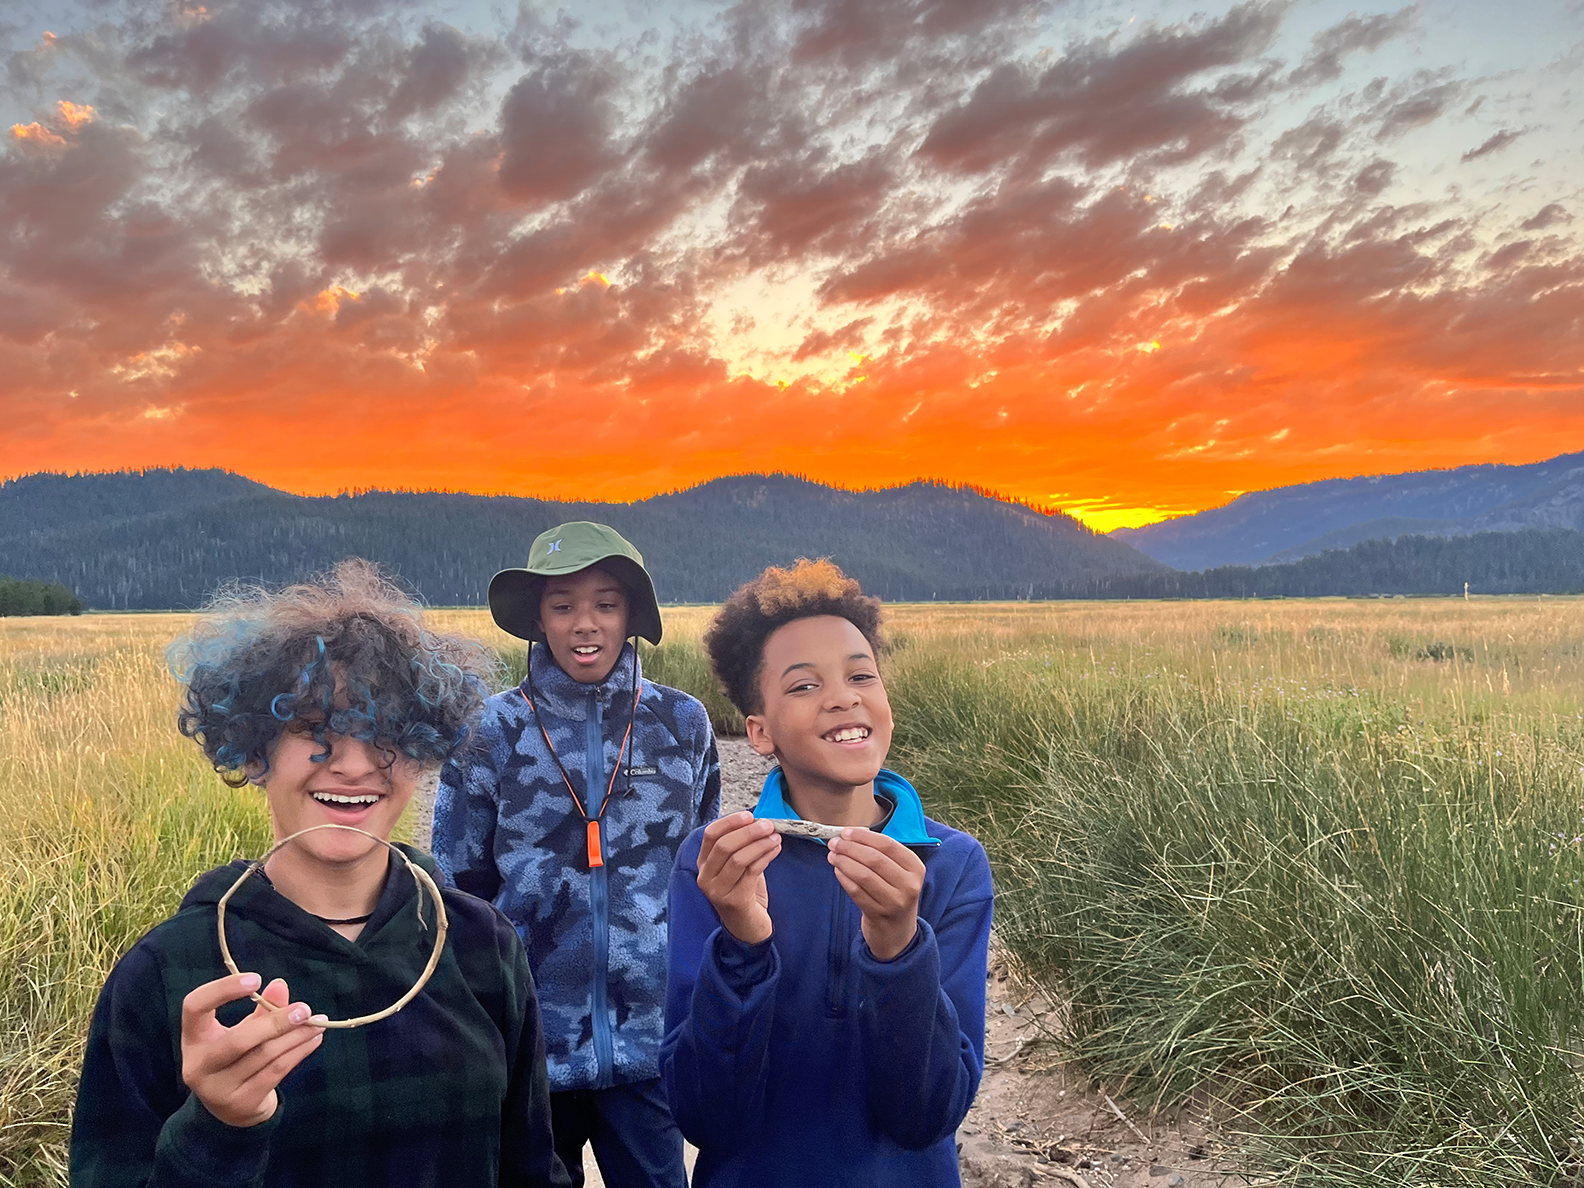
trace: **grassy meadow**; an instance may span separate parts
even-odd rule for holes
[[[1569,599],[1449,601],[928,605],[893,606],[886,674],[898,726],[891,764],[918,783],[931,814],[975,832],[989,848],[998,885],[997,930],[1023,965],[1070,1006],[1061,1048],[1137,1109],[1205,1108],[1270,1182],[1323,1185],[1580,1184],[1584,1001],[1584,602]],[[65,1132],[86,1019],[108,968],[141,932],[171,912],[196,873],[235,856],[262,853],[270,835],[257,793],[226,789],[173,726],[174,687],[162,651],[187,620],[181,615],[92,616],[76,619],[0,619],[0,1031],[0,1186],[64,1184]],[[735,715],[711,690],[698,639],[708,608],[668,610],[666,644],[645,657],[651,675],[708,696],[718,725],[730,728]],[[437,626],[477,635],[520,669],[521,643],[497,632],[484,611],[434,611]]]

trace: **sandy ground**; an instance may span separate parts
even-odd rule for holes
[[[1108,1099],[1103,1087],[1092,1086],[1084,1076],[1053,1062],[1045,1040],[1058,1025],[1059,1014],[1041,995],[1019,983],[1006,960],[993,952],[987,988],[986,1072],[975,1103],[957,1135],[964,1188],[1028,1188],[1042,1184],[1080,1188],[1220,1188],[1246,1182],[1221,1170],[1220,1152],[1203,1123],[1191,1110],[1151,1117],[1136,1113],[1126,1100]],[[722,813],[753,806],[770,765],[739,738],[720,740],[723,783]],[[586,1183],[594,1188],[605,1188],[590,1152],[585,1158]],[[427,841],[428,817],[421,809],[415,836]],[[686,1159],[691,1170],[695,1152],[689,1147]]]
[[[965,1188],[1025,1188],[1035,1184],[1074,1185],[1078,1188],[1129,1188],[1144,1184],[1174,1188],[1207,1188],[1243,1184],[1244,1178],[1221,1171],[1221,1152],[1204,1125],[1204,1118],[1188,1109],[1148,1116],[1053,1059],[1047,1039],[1060,1027],[1060,1015],[1043,996],[1021,984],[1011,971],[1008,960],[993,951],[987,987],[986,1068],[976,1101],[958,1132],[960,1164]]]

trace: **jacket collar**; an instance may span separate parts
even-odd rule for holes
[[[604,680],[592,685],[576,681],[557,664],[547,645],[535,643],[530,650],[529,666],[532,679],[532,693],[540,709],[564,720],[582,721],[586,719],[588,694],[592,689],[607,715],[613,700],[631,702],[635,661],[631,640],[624,644],[616,664]],[[526,695],[530,690],[526,678],[520,687]],[[641,661],[638,665],[638,679],[642,680]]]
[[[928,834],[920,797],[909,781],[891,770],[882,768],[876,777],[875,792],[893,801],[895,808],[882,833],[908,846],[939,846],[939,840]],[[755,818],[784,819],[800,819],[785,798],[785,779],[781,767],[775,766],[767,776],[762,793],[754,810]]]

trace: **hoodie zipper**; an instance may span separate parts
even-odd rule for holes
[[[597,1064],[596,1088],[609,1088],[614,1082],[613,1042],[610,1030],[608,980],[609,956],[609,919],[608,852],[603,814],[598,820],[601,853],[607,856],[607,863],[590,869],[590,901],[593,929],[592,1037]],[[594,800],[604,784],[604,761],[602,720],[598,692],[592,688],[588,691],[585,730],[585,782],[588,810],[598,812],[600,807]]]
[[[828,950],[827,1015],[832,1018],[843,1018],[846,1013],[846,986],[850,947],[847,931],[848,905],[851,901],[832,874],[828,880],[831,891],[831,905]]]

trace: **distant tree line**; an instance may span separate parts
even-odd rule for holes
[[[1584,533],[1563,529],[1532,529],[1451,537],[1405,536],[1392,540],[1369,540],[1346,549],[1331,550],[1287,564],[1225,566],[1201,571],[1102,576],[1064,585],[1066,598],[1229,598],[1463,594],[1465,584],[1475,594],[1584,594]]]
[[[71,590],[57,583],[0,577],[0,616],[79,615],[85,610],[82,600]]]

